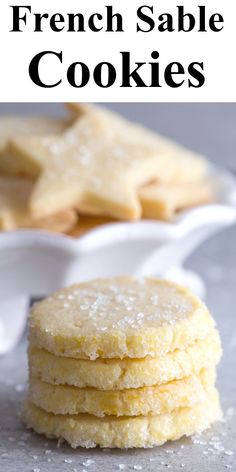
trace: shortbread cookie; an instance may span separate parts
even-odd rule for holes
[[[39,174],[41,170],[42,161],[40,153],[35,159],[30,159],[28,155],[20,152],[20,148],[16,148],[14,141],[10,141],[5,151],[0,158],[0,172],[3,174],[9,175],[17,177],[22,177],[32,179],[36,179]],[[18,137],[19,141],[26,138]],[[27,139],[37,139],[30,137]]]
[[[160,153],[156,160],[157,170],[156,176],[160,182],[171,183],[175,184],[182,183],[195,182],[204,178],[208,172],[208,163],[206,158],[199,154],[188,149],[156,132],[149,129],[138,123],[129,121],[121,115],[110,109],[92,104],[70,103],[66,105],[68,109],[80,118],[87,115],[97,114],[104,123],[107,129],[106,132],[110,134],[110,138],[114,139],[114,131],[123,138],[125,142],[134,142],[138,143],[143,140],[147,145],[154,146]],[[164,158],[163,165],[160,165],[159,159]],[[169,168],[165,168],[165,164],[169,164]]]
[[[75,210],[71,209],[66,209],[59,212],[50,216],[36,220],[30,218],[22,221],[19,227],[22,228],[36,229],[40,229],[51,232],[58,233],[70,233],[76,224],[78,220],[78,216]]]
[[[0,172],[15,175],[35,175],[34,163],[32,161],[27,163],[22,159],[18,159],[17,155],[11,153],[11,149],[8,147],[10,140],[20,136],[22,137],[37,136],[43,136],[49,134],[59,135],[64,132],[67,127],[73,122],[67,119],[48,117],[24,117],[8,116],[0,118]]]
[[[86,413],[101,417],[106,415],[123,416],[156,415],[170,412],[177,408],[184,407],[189,407],[206,400],[210,389],[212,390],[216,377],[215,369],[208,369],[200,371],[199,375],[192,375],[183,379],[156,386],[115,391],[109,391],[99,390],[92,388],[86,388],[82,389],[66,385],[52,385],[35,378],[30,378],[29,389],[29,400],[37,406],[48,412],[56,414],[73,414]]]
[[[79,217],[79,221],[78,223],[69,234],[74,237],[79,237],[92,230],[95,229],[100,226],[117,222],[117,221],[108,217],[86,215],[80,214]]]
[[[64,104],[66,109],[76,117],[80,117],[91,112],[96,106],[97,109],[97,105],[96,105],[89,103],[73,102],[69,103],[69,102]]]
[[[102,418],[98,418],[92,415],[85,414],[73,415],[56,415],[46,412],[40,408],[35,406],[29,401],[24,402],[22,417],[24,421],[29,428],[33,428],[36,432],[45,434],[48,438],[63,438],[74,448],[81,446],[86,448],[99,446],[104,447],[132,448],[157,446],[162,444],[169,440],[175,440],[185,435],[189,436],[195,433],[199,433],[209,427],[213,423],[221,418],[222,414],[217,391],[213,390],[208,396],[207,400],[192,407],[181,408],[177,409],[172,412],[155,416],[123,417],[118,418],[113,416],[109,416]]]
[[[209,180],[205,180],[194,183],[182,184],[175,184],[167,185],[155,183],[149,184],[139,189],[139,196],[142,208],[143,217],[152,219],[171,220],[177,211],[186,209],[195,206],[212,202],[214,198],[213,186]]]
[[[201,341],[197,341],[183,350],[178,349],[163,356],[153,358],[149,356],[142,359],[97,359],[94,361],[79,359],[75,359],[56,356],[45,350],[31,347],[28,354],[30,376],[39,378],[45,382],[53,384],[66,384],[82,388],[87,387],[93,387],[102,390],[119,390],[143,387],[157,385],[186,377],[193,374],[197,374],[204,368],[213,367],[217,365],[220,359],[222,351],[218,333],[215,331],[205,339]]]
[[[44,348],[57,355],[78,358],[95,359],[99,357],[106,358],[122,358],[126,357],[137,358],[148,356],[160,356],[179,348],[184,349],[198,339],[205,339],[214,326],[214,321],[202,301],[185,288],[164,280],[152,279],[137,279],[130,277],[118,277],[107,279],[99,279],[75,285],[59,291],[47,299],[35,305],[31,312],[29,338],[32,346]]]
[[[76,212],[72,209],[66,209],[48,217],[39,219],[33,219],[29,212],[28,205],[29,200],[33,187],[33,182],[29,179],[10,177],[0,177],[0,230],[15,230],[19,228],[38,228],[55,231],[65,232],[71,230],[76,223],[78,219]]]
[[[19,161],[31,161],[38,169],[40,175],[31,199],[31,211],[38,218],[60,210],[63,207],[76,207],[81,212],[97,215],[105,215],[122,219],[138,219],[141,215],[141,207],[137,193],[137,187],[155,178],[165,182],[191,181],[206,174],[207,166],[205,159],[165,140],[155,134],[137,125],[132,125],[118,116],[102,109],[91,107],[89,112],[82,115],[69,130],[59,137],[35,138],[20,138],[11,142]]]

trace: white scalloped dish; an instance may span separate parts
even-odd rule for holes
[[[27,231],[21,230],[0,234],[0,295],[2,300],[0,304],[0,353],[9,350],[17,341],[23,329],[26,313],[26,301],[31,297],[43,296],[58,288],[72,283],[91,278],[127,274],[134,274],[140,276],[168,276],[172,274],[182,275],[182,282],[190,283],[202,295],[203,286],[198,279],[190,279],[183,276],[182,266],[187,257],[194,251],[196,247],[213,234],[229,226],[233,225],[236,221],[236,180],[232,174],[220,168],[212,166],[211,171],[217,190],[218,198],[214,204],[198,207],[179,214],[174,223],[144,220],[133,222],[120,222],[102,225],[78,238],[32,230]],[[3,312],[7,310],[10,315],[12,333],[9,330],[9,323],[4,322]],[[22,309],[18,309],[17,299],[21,303]],[[18,330],[18,336],[12,335],[14,330]],[[18,321],[18,327],[14,327],[16,317]],[[19,323],[20,316],[23,321]]]

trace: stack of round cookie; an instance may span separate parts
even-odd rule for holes
[[[204,304],[186,289],[169,282],[152,279],[137,279],[129,277],[109,279],[100,279],[62,289],[34,307],[30,315],[29,352],[29,393],[23,407],[23,417],[27,426],[50,437],[63,438],[74,447],[80,446],[89,447],[149,447],[162,444],[166,441],[203,431],[222,416],[217,391],[215,387],[216,367],[221,354],[220,340],[212,318]]]

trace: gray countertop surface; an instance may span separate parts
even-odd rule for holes
[[[236,472],[236,306],[236,228],[234,227],[216,236],[203,245],[188,262],[188,267],[201,274],[207,285],[207,303],[217,322],[223,342],[224,355],[218,370],[218,383],[225,415],[224,421],[216,425],[200,437],[186,439],[157,448],[145,450],[119,451],[115,450],[72,450],[65,444],[58,446],[56,441],[46,439],[33,433],[26,431],[17,416],[24,392],[27,375],[26,354],[26,342],[24,338],[14,352],[0,359],[0,472],[62,472],[96,472],[109,472],[121,470],[120,464],[124,464],[124,470],[163,471],[167,470],[192,472],[207,471],[222,472],[227,469]],[[232,168],[236,168],[234,157],[236,140],[235,133],[236,105],[215,105],[192,105],[186,108],[181,116],[183,122],[177,124],[178,129],[174,134],[175,124],[182,105],[154,105],[163,111],[163,121],[158,114],[161,131],[171,135],[196,148],[195,141],[197,135],[200,140],[200,128],[204,129],[200,150],[205,150],[218,163],[225,164]],[[16,109],[12,106],[0,105],[0,113],[11,112]],[[185,124],[188,131],[187,140],[183,139],[182,130]],[[126,105],[125,110],[130,117],[134,113],[134,109]],[[148,122],[148,104],[144,106]],[[214,134],[211,119],[215,124]],[[54,111],[58,111],[60,107],[56,105]],[[203,122],[208,126],[208,130],[203,126]],[[21,104],[21,112],[25,108]],[[192,116],[192,124],[188,122]],[[207,141],[207,134],[211,135]]]

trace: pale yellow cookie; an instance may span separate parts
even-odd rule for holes
[[[171,184],[167,185],[155,183],[149,184],[139,189],[139,196],[142,208],[143,216],[145,218],[153,219],[170,220],[174,217],[177,211],[212,202],[214,198],[213,186],[209,180],[203,180],[203,181],[181,184]]]
[[[95,359],[99,357],[106,358],[122,358],[126,357],[137,358],[163,355],[178,348],[184,349],[198,339],[204,339],[211,331],[215,323],[203,302],[188,290],[171,282],[155,279],[136,279],[129,276],[106,279],[99,279],[75,285],[59,291],[47,299],[35,305],[31,312],[29,336],[31,345],[46,349],[56,355],[69,357]]]
[[[115,220],[108,217],[96,216],[86,215],[80,214],[78,224],[74,227],[70,233],[70,235],[74,237],[78,237],[83,235],[87,232],[97,228],[98,227],[107,224],[115,223],[116,221]]]
[[[181,408],[177,409],[172,412],[155,416],[123,417],[118,418],[113,416],[109,416],[102,418],[98,418],[92,415],[85,414],[73,415],[56,415],[46,412],[40,408],[35,406],[29,401],[24,402],[22,417],[24,421],[29,428],[33,428],[36,432],[44,434],[50,438],[63,438],[74,448],[81,446],[86,448],[99,446],[103,447],[134,448],[159,446],[169,440],[175,440],[185,435],[189,436],[196,433],[199,433],[211,426],[211,424],[220,419],[222,415],[217,391],[213,390],[208,396],[207,400],[192,407]]]
[[[7,116],[0,118],[0,172],[15,175],[19,175],[33,176],[37,174],[37,170],[35,168],[35,164],[33,161],[25,160],[22,158],[19,159],[17,154],[13,153],[8,143],[13,139],[18,137],[41,136],[49,134],[59,135],[71,124],[71,120],[59,118],[47,117],[39,117]]]
[[[156,183],[148,184],[140,188],[138,193],[142,209],[142,214],[143,218],[163,220],[171,220],[175,216],[176,212],[195,206],[210,203],[214,201],[215,195],[211,179],[190,183],[176,184],[160,184]],[[81,236],[81,235],[102,225],[113,223],[117,221],[108,217],[87,215],[80,214],[79,222],[70,234],[75,237]]]
[[[151,386],[168,382],[188,376],[199,373],[201,369],[216,366],[220,359],[222,351],[218,333],[215,331],[205,339],[200,341],[196,341],[193,345],[187,346],[184,350],[178,349],[163,356],[157,357],[146,357],[142,359],[97,359],[94,361],[79,359],[75,359],[56,356],[45,350],[31,347],[28,354],[30,376],[41,378],[45,382],[53,384],[66,384],[83,388],[86,387],[93,387],[102,390],[120,390],[147,386]]]
[[[59,212],[50,216],[43,218],[37,220],[29,218],[25,219],[21,222],[19,227],[22,228],[41,229],[47,231],[58,233],[70,233],[76,224],[78,220],[78,216],[75,210],[71,208],[72,209],[66,209]]]
[[[0,179],[0,230],[15,230],[19,228],[39,228],[57,232],[65,232],[71,230],[76,223],[78,219],[76,212],[72,209],[68,209],[62,210],[56,214],[36,220],[30,214],[28,207],[29,199],[33,189],[34,184],[30,179],[2,176]]]
[[[132,122],[110,109],[92,104],[70,103],[66,105],[69,110],[79,117],[87,115],[97,114],[107,127],[106,134],[110,133],[111,140],[114,138],[114,131],[124,138],[124,142],[137,142],[142,141],[148,145],[155,147],[160,153],[156,158],[156,164],[157,166],[155,175],[160,182],[171,183],[175,184],[182,183],[186,183],[198,181],[204,178],[208,171],[208,163],[205,157],[184,147],[170,139],[151,130],[136,122]],[[169,166],[166,169],[165,165]]]
[[[216,377],[215,369],[202,370],[198,375],[193,375],[161,385],[136,389],[130,389],[115,391],[109,391],[99,390],[92,388],[86,388],[82,389],[66,385],[52,385],[35,378],[31,377],[29,385],[29,400],[37,406],[48,412],[56,414],[73,414],[86,413],[101,417],[106,415],[123,416],[156,415],[170,412],[177,408],[184,407],[189,407],[206,400],[209,390],[213,388]]]
[[[16,148],[14,142],[13,138],[11,142],[10,140],[5,151],[0,158],[0,171],[2,174],[6,174],[18,177],[23,177],[32,179],[36,179],[40,172],[42,163],[41,154],[37,155],[38,158],[32,159],[25,153],[21,152],[20,148]],[[26,138],[19,137],[15,138],[17,143],[17,139],[21,140]],[[35,138],[29,137],[28,139],[37,139]]]
[[[64,104],[66,109],[69,110],[70,113],[74,114],[75,117],[81,117],[82,115],[90,113],[94,108],[95,106],[94,104],[77,102],[79,103],[71,102],[70,104],[69,102]]]
[[[46,216],[51,212],[59,211],[63,207],[76,207],[80,211],[84,213],[109,216],[122,219],[138,219],[141,215],[141,207],[137,193],[137,187],[155,178],[165,182],[190,181],[206,174],[207,166],[205,159],[166,140],[140,126],[131,124],[120,117],[104,109],[90,107],[88,113],[83,113],[70,129],[61,136],[42,138],[20,138],[12,141],[12,148],[19,158],[18,163],[22,160],[31,161],[33,166],[37,167],[40,175],[31,199],[31,209],[34,215],[38,217]]]

